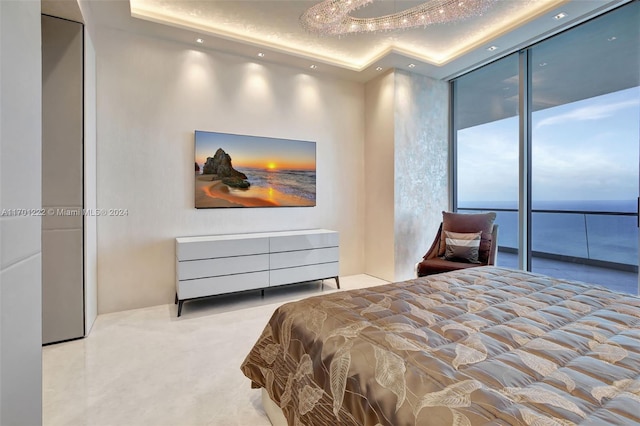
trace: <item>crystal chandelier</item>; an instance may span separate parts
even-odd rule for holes
[[[408,9],[384,16],[369,18],[357,18],[350,15],[350,13],[373,2],[375,0],[325,0],[307,9],[300,17],[301,25],[308,31],[325,35],[338,35],[354,33],[388,31],[418,27],[424,27],[431,24],[452,22],[475,16],[479,16],[498,0],[430,0]]]

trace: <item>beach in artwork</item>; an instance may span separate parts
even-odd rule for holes
[[[256,207],[308,206],[316,206],[315,143],[311,142],[235,135],[207,132],[196,132],[195,193],[195,208]]]
[[[315,206],[315,199],[306,198],[292,194],[283,193],[272,187],[267,187],[253,186],[247,189],[237,189],[226,185],[220,180],[211,181],[209,176],[204,175],[196,176],[196,204],[199,208],[216,207],[265,207],[288,206]]]

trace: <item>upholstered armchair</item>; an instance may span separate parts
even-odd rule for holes
[[[420,262],[416,264],[416,273],[418,277],[478,266],[495,265],[497,256],[498,232],[498,225],[494,224],[496,213],[494,212],[475,214],[464,214],[443,212],[443,221],[440,226],[431,247]]]

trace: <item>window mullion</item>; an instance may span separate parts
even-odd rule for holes
[[[518,220],[518,239],[519,269],[531,271],[531,115],[532,111],[531,104],[531,69],[528,49],[519,52],[519,197]]]

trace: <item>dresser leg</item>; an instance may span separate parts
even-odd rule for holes
[[[261,289],[261,298],[264,299],[264,295],[265,291],[264,289]]]
[[[337,286],[338,289],[340,289],[340,284],[338,275],[337,277],[336,275],[335,279]]]
[[[177,317],[179,317],[181,316],[181,312],[184,300],[180,300],[178,303],[178,308]]]
[[[178,302],[178,296],[176,291],[174,304],[177,304]]]

